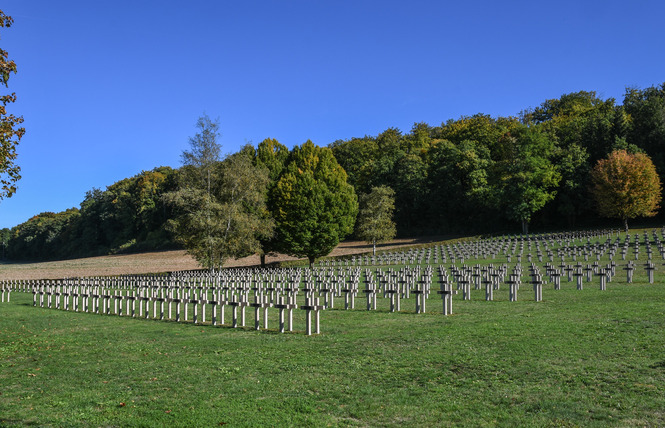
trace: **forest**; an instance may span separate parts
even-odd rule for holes
[[[665,87],[664,83],[644,89],[627,88],[621,105],[614,98],[602,99],[594,91],[570,93],[524,110],[514,117],[496,117],[480,114],[448,120],[437,126],[417,122],[408,133],[392,127],[375,136],[365,136],[332,142],[327,147],[346,173],[346,179],[358,195],[368,194],[375,187],[386,186],[394,190],[394,215],[398,236],[525,233],[604,225],[621,226],[617,220],[600,218],[590,195],[590,173],[594,165],[618,148],[631,153],[643,153],[651,158],[662,181],[665,175]],[[181,170],[162,166],[119,181],[102,190],[96,188],[87,192],[80,205],[59,213],[47,212],[39,214],[12,228],[0,230],[3,258],[14,260],[47,260],[128,252],[180,248],[167,225],[178,212],[163,196],[177,190]],[[246,146],[240,150],[260,164],[262,146],[278,147],[282,163],[293,151],[274,140],[267,139],[256,147]],[[268,189],[279,179],[279,171],[266,165],[270,171]],[[651,221],[662,221],[662,212]]]

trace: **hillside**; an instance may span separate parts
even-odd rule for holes
[[[17,279],[56,279],[70,277],[155,273],[160,272],[198,269],[200,268],[194,259],[182,250],[153,252],[123,255],[115,255],[95,257],[49,262],[31,263],[0,263],[0,280]],[[344,241],[329,255],[338,256],[371,252],[371,245],[358,241]],[[426,237],[394,240],[376,247],[381,250],[438,241],[444,237]],[[244,258],[230,261],[224,267],[233,267],[256,266],[260,264],[259,257],[255,255]],[[276,256],[267,258],[267,263],[272,263],[290,260],[296,260],[296,258],[281,254]]]

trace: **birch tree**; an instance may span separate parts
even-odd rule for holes
[[[269,181],[267,169],[253,165],[251,158],[241,151],[220,161],[221,146],[219,142],[219,123],[204,115],[197,122],[198,133],[190,139],[190,151],[183,151],[178,190],[166,193],[163,198],[176,209],[176,217],[167,223],[167,227],[174,235],[177,241],[204,267],[210,269],[221,268],[226,260],[250,255],[260,250],[260,240],[272,235],[273,223],[266,214],[266,187]]]
[[[369,194],[362,194],[359,198],[359,210],[356,222],[356,232],[359,238],[373,245],[373,255],[376,254],[376,243],[387,241],[395,237],[396,233],[396,226],[393,220],[393,214],[395,206],[395,193],[389,186],[380,186],[378,187],[373,187]]]

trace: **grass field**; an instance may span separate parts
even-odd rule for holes
[[[509,302],[503,287],[492,302],[484,301],[484,291],[474,289],[471,302],[455,298],[454,315],[443,317],[437,295],[429,299],[427,314],[415,314],[411,302],[404,304],[402,313],[389,313],[384,301],[376,312],[342,310],[343,302],[322,313],[322,335],[306,337],[301,311],[297,311],[296,333],[280,333],[79,313],[32,307],[32,296],[13,292],[11,303],[0,303],[0,426],[479,426],[665,426],[665,288],[662,281],[650,286],[641,278],[634,284],[624,284],[618,275],[605,292],[589,285],[579,292],[573,283],[562,282],[562,290],[544,289],[544,301],[536,303],[525,285],[518,302]],[[276,327],[276,312],[271,315],[271,327]]]

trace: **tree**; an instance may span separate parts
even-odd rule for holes
[[[625,231],[628,232],[628,220],[641,216],[649,217],[656,215],[661,199],[661,183],[654,164],[646,154],[640,153],[631,154],[623,150],[618,150],[611,153],[607,159],[603,159],[598,162],[591,172],[592,186],[592,193],[596,202],[599,214],[605,217],[616,218],[623,220]]]
[[[557,194],[548,211],[551,221],[561,223],[567,222],[568,227],[574,227],[578,218],[593,218],[593,208],[587,201],[587,194],[584,190],[588,185],[588,175],[591,168],[598,160],[604,158],[614,149],[627,147],[626,138],[632,119],[626,112],[623,106],[615,104],[615,100],[611,98],[604,100],[598,97],[595,92],[580,91],[574,93],[564,94],[560,98],[547,100],[538,107],[522,112],[521,119],[525,124],[536,125],[549,135],[557,147],[553,160],[562,176]]]
[[[227,258],[247,256],[259,250],[259,239],[271,235],[273,228],[272,223],[266,216],[265,199],[268,174],[266,169],[253,165],[251,159],[242,151],[219,161],[221,147],[217,141],[219,137],[219,124],[204,115],[197,122],[198,133],[190,139],[191,150],[183,152],[182,158],[184,165],[180,172],[180,185],[178,190],[165,193],[164,199],[176,209],[176,217],[168,221],[167,226],[174,233],[175,237],[200,264],[208,269],[221,268]]]
[[[372,137],[366,136],[362,138],[355,138],[345,141],[338,140],[329,145],[336,159],[348,175],[348,182],[353,185],[356,192],[369,192],[372,186],[372,183],[376,183],[380,178],[376,170],[377,163],[385,156],[385,152],[379,150],[376,139]]]
[[[165,201],[175,207],[179,212],[177,218],[170,220],[167,224],[168,228],[191,255],[195,257],[203,266],[208,268],[221,267],[222,262],[214,249],[218,240],[213,237],[217,223],[214,218],[220,208],[213,198],[213,183],[217,183],[219,171],[217,166],[220,161],[221,145],[217,142],[220,136],[218,119],[214,121],[205,114],[197,120],[196,127],[199,131],[189,139],[190,150],[183,151],[181,159],[183,165],[179,174],[179,189],[173,192],[169,192],[164,195]]]
[[[304,145],[292,149],[284,172],[271,192],[272,210],[276,223],[277,238],[282,252],[299,257],[307,257],[311,267],[317,258],[329,254],[341,240],[352,232],[358,209],[357,198],[353,187],[347,183],[347,175],[335,159],[330,149],[318,147],[308,140]]]
[[[266,189],[266,196],[268,207],[272,206],[269,197],[281,174],[284,169],[289,153],[288,148],[280,143],[275,139],[267,138],[258,144],[253,160],[254,164],[266,168],[269,174],[269,183]],[[260,261],[262,267],[265,267],[267,254],[272,254],[277,251],[279,246],[276,240],[275,234],[261,239]],[[268,209],[267,216],[274,221],[274,217],[272,212]]]
[[[491,219],[498,217],[492,209],[494,207],[492,190],[488,181],[488,171],[493,167],[489,149],[475,141],[465,140],[460,143],[454,144],[447,140],[439,140],[431,152],[428,176],[429,193],[427,197],[433,219],[444,231],[479,230],[491,224]]]
[[[395,192],[390,187],[384,186],[374,187],[369,194],[362,194],[359,199],[359,210],[356,222],[356,231],[358,237],[373,245],[373,255],[376,255],[376,243],[386,241],[392,239],[396,234],[396,226],[392,219],[393,213],[395,206]]]
[[[221,236],[221,256],[238,258],[261,252],[261,242],[273,237],[274,221],[269,214],[266,203],[267,189],[269,182],[269,172],[266,168],[253,165],[253,159],[241,151],[226,158],[221,164],[221,178],[219,192],[217,196],[221,204],[220,220],[223,226]]]
[[[532,215],[542,208],[555,197],[561,177],[557,167],[550,160],[554,153],[554,144],[548,137],[535,126],[521,126],[500,138],[497,150],[501,159],[497,164],[497,175],[495,182],[499,189],[500,204],[510,219],[522,222],[522,233],[528,233],[528,228]]]
[[[11,237],[11,230],[8,228],[2,228],[4,229],[0,229],[0,244],[2,247],[1,260],[5,260],[6,256],[6,249],[9,241]]]
[[[102,212],[103,217],[94,221],[104,224],[103,230],[111,249],[152,248],[169,244],[169,238],[162,226],[167,217],[161,195],[166,192],[174,189],[171,176],[175,174],[170,167],[160,167],[150,171],[144,171],[132,177],[121,180],[107,187],[104,193],[108,193]]]
[[[14,163],[17,156],[16,147],[26,130],[19,125],[23,122],[23,118],[7,113],[6,105],[16,101],[16,96],[14,92],[10,94],[0,96],[0,200],[11,197],[16,191],[15,183],[21,178],[20,173],[20,167]],[[15,62],[8,60],[8,53],[4,50],[0,49],[0,81],[7,89],[9,77],[11,73],[16,73],[17,70]],[[9,28],[13,22],[13,18],[4,14],[0,9],[0,27],[5,27]]]
[[[260,143],[257,147],[255,157],[255,164],[266,167],[269,172],[269,177],[272,185],[276,183],[284,168],[289,154],[288,148],[274,139],[267,138]]]
[[[631,124],[626,139],[628,143],[633,144],[644,150],[651,158],[661,176],[665,176],[665,83],[641,90],[634,88],[627,88],[624,100],[624,107],[631,120]]]
[[[394,177],[393,184],[396,194],[396,217],[404,230],[411,233],[428,223],[428,219],[423,215],[426,192],[427,168],[421,156],[414,154],[405,154],[396,163],[394,167]]]
[[[557,151],[554,161],[561,175],[561,179],[558,191],[555,199],[556,213],[566,219],[568,227],[573,228],[576,222],[577,217],[584,213],[590,213],[584,188],[586,184],[590,168],[588,161],[589,156],[586,149],[575,144],[570,144],[569,146],[561,148]]]

